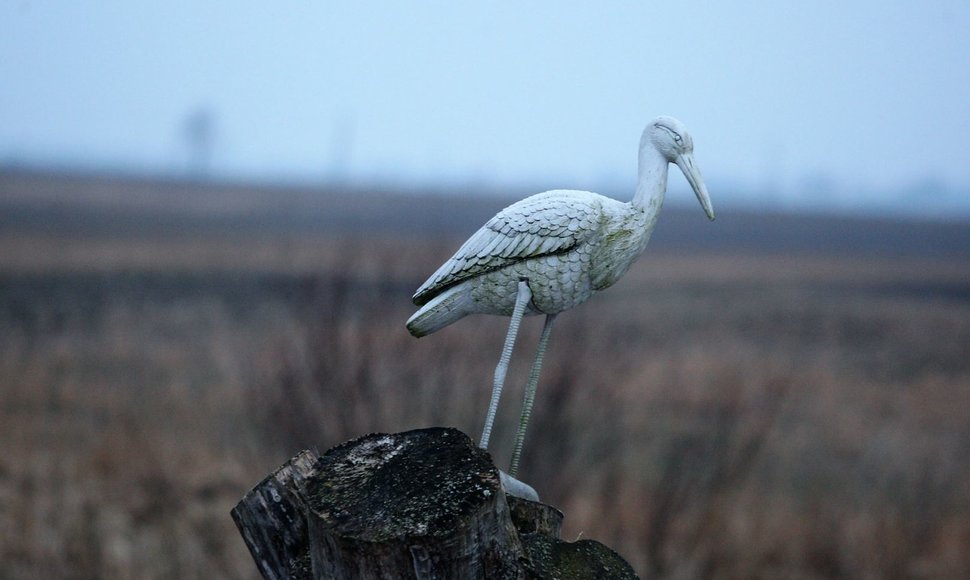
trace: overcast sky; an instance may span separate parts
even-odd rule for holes
[[[934,180],[947,187],[970,191],[970,1],[654,2],[328,2],[169,1],[156,3],[105,0],[64,2],[4,0],[0,3],[0,161],[103,163],[155,170],[184,171],[186,163],[185,119],[194,110],[210,110],[214,129],[212,168],[217,174],[305,179],[332,176],[367,181],[519,183],[587,188],[606,181],[634,186],[638,137],[645,123],[658,114],[674,114],[693,132],[697,157],[711,188],[778,190],[782,196],[830,186],[844,196],[858,190],[898,190]]]

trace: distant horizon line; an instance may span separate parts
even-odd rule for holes
[[[375,174],[367,178],[329,175],[327,170],[319,173],[286,171],[241,171],[221,170],[195,171],[171,169],[155,164],[121,163],[103,163],[87,161],[44,160],[0,157],[0,175],[7,173],[163,182],[202,186],[374,191],[387,193],[487,197],[517,199],[540,191],[560,188],[538,185],[542,178],[526,178],[519,180],[488,180],[476,182],[476,176],[446,176],[432,180],[405,175]],[[714,205],[747,212],[810,214],[829,216],[890,218],[960,222],[970,220],[970,186],[958,188],[930,180],[917,181],[891,191],[857,190],[857,197],[847,199],[839,194],[840,186],[836,180],[826,180],[820,193],[825,202],[813,201],[807,188],[773,190],[765,186],[745,186],[734,180],[721,178],[724,185]],[[593,190],[622,200],[634,187],[619,184],[626,179],[599,178]],[[681,199],[681,193],[690,194],[686,185],[674,183],[669,186],[675,195],[667,197],[665,203],[679,208],[693,206],[693,195]],[[925,203],[934,197],[937,203]],[[581,189],[566,186],[562,189]]]

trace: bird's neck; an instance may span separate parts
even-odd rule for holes
[[[632,203],[636,207],[654,214],[659,211],[663,203],[667,185],[668,166],[669,162],[652,144],[642,143],[640,148],[638,170],[638,185]]]

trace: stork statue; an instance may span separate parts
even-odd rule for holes
[[[515,477],[542,363],[552,326],[557,314],[580,304],[619,280],[643,251],[654,228],[664,200],[667,185],[668,163],[679,166],[711,221],[715,216],[707,190],[693,156],[693,142],[684,125],[672,117],[662,116],[652,121],[643,131],[639,147],[638,186],[630,204],[587,191],[555,190],[536,194],[503,209],[474,234],[414,293],[413,302],[421,308],[405,323],[412,336],[426,336],[473,313],[511,316],[508,332],[494,376],[493,389],[480,446],[487,449],[511,354],[523,315],[546,315],[533,367],[530,372],[509,472]]]

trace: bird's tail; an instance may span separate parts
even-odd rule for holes
[[[416,337],[425,336],[453,323],[472,312],[472,301],[462,283],[447,289],[431,300],[410,317],[406,324],[408,331]]]

